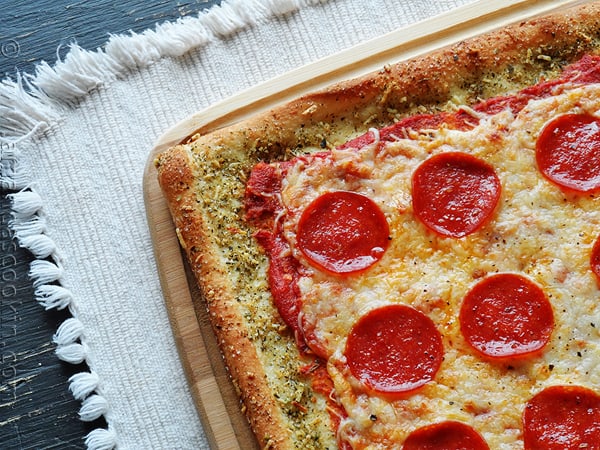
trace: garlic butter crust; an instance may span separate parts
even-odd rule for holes
[[[564,398],[567,405],[578,394],[595,406],[600,383],[595,369],[600,354],[596,305],[600,299],[589,264],[600,220],[595,192],[588,196],[566,191],[547,174],[537,172],[536,137],[556,113],[598,117],[600,89],[594,84],[559,90],[541,99],[520,98],[518,106],[496,102],[482,114],[469,107],[494,96],[512,94],[541,80],[555,78],[566,65],[597,51],[600,35],[600,6],[595,3],[464,41],[453,46],[305,96],[227,128],[196,136],[157,157],[158,178],[170,208],[180,241],[201,289],[225,360],[261,448],[335,449],[339,443],[379,449],[405,440],[411,432],[443,421],[451,431],[466,425],[473,430],[473,443],[483,438],[491,448],[511,449],[523,446],[523,422],[541,424],[550,397]],[[529,356],[509,355],[510,360],[482,353],[461,333],[460,308],[464,296],[481,280],[494,273],[518,274],[543,289],[552,306],[552,320],[541,318],[540,332]],[[310,202],[332,191],[356,192],[369,198],[388,221],[390,240],[373,246],[373,264],[343,276],[317,269],[295,245],[298,222]],[[490,200],[473,228],[458,237],[442,237],[423,221],[413,220],[412,174],[428,157],[450,151],[468,155],[491,165],[502,189],[483,195]],[[438,340],[428,341],[434,357],[423,384],[390,397],[377,379],[368,382],[369,364],[347,362],[371,327],[352,328],[370,313],[394,305],[396,315],[411,318],[416,329],[428,329],[432,321],[441,341],[444,357],[437,360]],[[254,236],[277,216],[298,277],[302,324],[294,328],[279,314],[270,291],[269,259]],[[322,163],[287,166],[279,185],[263,180],[271,195],[285,206],[285,215],[274,215],[257,208],[251,221],[244,203],[249,175],[256,163],[285,160],[326,150]],[[330,414],[322,378],[306,375],[317,354],[324,363],[337,400],[345,414]],[[414,127],[404,127],[408,135],[385,135],[384,128],[417,113],[421,115]],[[546,446],[533,424],[525,438],[534,445]],[[450,116],[466,123],[470,114],[476,127],[446,126]],[[560,392],[546,391],[546,387],[574,384],[582,391],[554,388]],[[314,352],[297,345],[302,331]],[[562,165],[541,154],[551,169]],[[343,179],[332,176],[332,168],[348,175]],[[515,406],[529,402],[526,414]],[[567,182],[581,184],[579,175]]]

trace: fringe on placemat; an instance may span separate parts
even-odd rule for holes
[[[53,338],[56,348],[55,352],[59,359],[72,364],[86,364],[89,368],[88,351],[84,336],[84,325],[77,318],[76,300],[71,290],[65,285],[64,272],[59,252],[55,243],[47,234],[46,220],[43,214],[43,202],[40,196],[29,187],[21,185],[27,177],[14,166],[10,177],[15,181],[8,184],[8,176],[1,177],[10,189],[21,188],[21,190],[8,195],[12,205],[12,218],[9,224],[20,246],[30,251],[35,258],[30,264],[29,274],[34,290],[34,298],[46,309],[68,310],[72,315],[60,325]],[[75,398],[83,403],[78,414],[82,421],[91,422],[105,416],[109,409],[108,403],[99,390],[99,376],[91,371],[75,374],[69,380],[69,388]],[[114,448],[117,442],[116,434],[110,426],[106,429],[97,428],[86,436],[86,445],[91,450],[108,450]]]
[[[221,39],[273,17],[289,14],[305,6],[323,3],[328,0],[224,0],[220,5],[216,5],[194,17],[190,16],[181,18],[176,21],[164,23],[138,34],[111,35],[103,48],[92,51],[86,50],[75,44],[69,45],[68,55],[51,66],[43,61],[36,67],[35,74],[18,74],[16,80],[6,79],[0,83],[0,142],[15,142],[25,138],[42,134],[60,119],[66,108],[72,107],[89,92],[135,70],[150,65],[164,57],[177,57],[217,39]]]
[[[30,178],[20,163],[17,147],[19,142],[29,139],[41,138],[45,132],[57,124],[68,108],[75,107],[79,101],[91,91],[132,71],[149,65],[164,57],[177,57],[217,39],[221,39],[272,17],[289,14],[303,7],[323,3],[328,0],[224,0],[219,6],[215,6],[194,17],[188,17],[159,25],[155,29],[136,34],[111,36],[103,49],[88,51],[74,44],[70,46],[67,56],[52,66],[42,61],[37,67],[34,75],[18,74],[16,80],[5,79],[0,84],[0,189],[16,192],[11,194],[13,220],[10,224],[19,245],[29,250],[36,258],[30,265],[29,275],[32,280],[36,299],[46,309],[67,309],[73,315],[60,325],[53,338],[57,355],[61,360],[74,364],[86,363],[91,368],[94,362],[88,360],[88,349],[85,342],[84,325],[77,317],[77,300],[66,285],[64,271],[56,244],[48,234],[43,209],[43,201],[30,184]],[[99,388],[100,380],[97,374],[91,370],[73,375],[69,380],[69,388],[75,398],[82,402],[79,414],[82,421],[92,421],[108,415],[110,406]],[[89,450],[109,450],[117,447],[117,436],[108,419],[108,428],[97,428],[86,436],[85,442]]]

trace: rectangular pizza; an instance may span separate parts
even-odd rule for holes
[[[600,449],[600,113],[600,2],[592,2],[506,27],[406,61],[388,64],[378,71],[316,91],[235,124],[204,134],[198,133],[157,156],[154,164],[183,250],[198,283],[225,362],[259,446],[271,449]]]

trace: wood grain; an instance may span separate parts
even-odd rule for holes
[[[402,30],[396,31],[278,77],[212,106],[191,116],[168,129],[157,141],[149,156],[143,180],[148,219],[162,285],[175,337],[200,416],[212,446],[216,449],[248,449],[253,439],[248,426],[240,412],[236,394],[220,356],[203,303],[193,278],[184,261],[166,203],[160,191],[153,162],[157,154],[197,133],[206,133],[239,121],[309,92],[323,88],[330,84],[377,70],[387,64],[417,56],[479,34],[485,33],[517,21],[577,4],[582,1],[534,1],[482,0]]]

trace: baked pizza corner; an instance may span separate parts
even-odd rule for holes
[[[261,448],[333,449],[600,449],[600,179],[600,3],[592,3],[516,24],[406,62],[386,65],[382,70],[308,95],[230,127],[195,137],[158,156],[155,166],[182,245],[201,290],[226,364]]]

